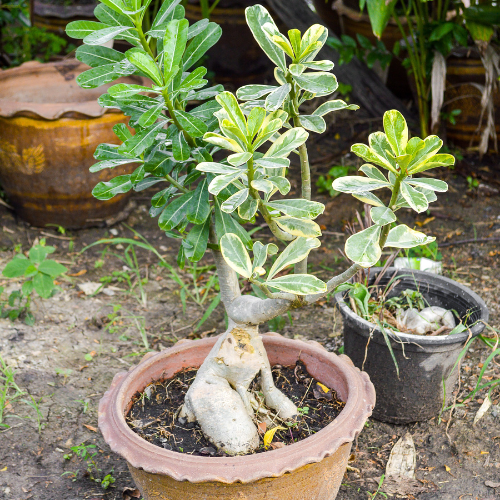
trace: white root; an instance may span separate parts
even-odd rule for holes
[[[252,452],[260,445],[257,428],[253,421],[252,397],[248,390],[255,377],[260,373],[261,388],[267,405],[277,411],[280,417],[284,419],[293,418],[298,412],[296,406],[280,391],[274,385],[270,366],[257,326],[238,325],[231,321],[229,328],[218,340],[200,368],[194,382],[188,390],[180,416],[199,423],[204,435],[218,448],[232,455]]]

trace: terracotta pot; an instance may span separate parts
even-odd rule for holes
[[[208,51],[208,59],[203,63],[209,70],[214,72],[216,81],[223,84],[231,84],[237,87],[247,84],[256,83],[265,83],[266,78],[272,77],[274,68],[273,64],[258,45],[246,23],[245,14],[245,8],[255,4],[256,0],[221,0],[210,16],[210,20],[220,25],[222,29],[222,35],[215,47]],[[191,24],[202,18],[201,6],[197,0],[191,0],[185,5],[186,17]],[[270,7],[266,5],[276,22],[279,23],[278,17],[274,13]]]
[[[93,198],[91,191],[99,181],[106,181],[119,174],[131,173],[135,166],[129,165],[91,174],[88,168],[97,161],[92,157],[98,144],[119,142],[112,129],[115,124],[126,122],[126,118],[123,114],[99,107],[97,99],[105,90],[106,86],[91,90],[81,89],[74,79],[89,67],[73,59],[56,63],[28,62],[19,67],[0,72],[0,184],[18,215],[33,225],[57,224],[67,228],[79,228],[95,225],[98,220],[107,218],[123,208],[127,200],[127,195],[121,195],[105,202]],[[127,77],[119,81],[142,84],[141,77]]]
[[[121,372],[116,375],[110,389],[106,392],[99,405],[99,428],[111,449],[126,459],[133,477],[145,500],[218,500],[222,499],[269,500],[332,500],[336,497],[347,463],[353,439],[360,433],[375,404],[374,388],[366,374],[353,367],[349,358],[328,353],[319,343],[285,339],[277,334],[266,334],[263,339],[271,364],[294,365],[299,358],[306,366],[310,374],[326,385],[335,389],[346,405],[335,421],[311,437],[283,448],[259,454],[224,458],[201,457],[169,451],[155,446],[139,437],[126,425],[125,416],[130,409],[132,397],[153,381],[170,378],[183,369],[200,366],[217,339],[211,338],[194,341],[181,341],[171,348],[146,358],[128,373]]]
[[[446,123],[447,138],[456,145],[465,148],[472,146],[477,146],[480,140],[480,135],[486,121],[486,116],[483,117],[483,124],[481,131],[477,131],[481,113],[481,92],[475,85],[485,86],[485,69],[476,49],[470,48],[456,50],[447,60],[446,89],[445,98],[447,114],[456,109],[460,109],[461,113],[455,117],[456,124]],[[500,91],[496,90],[493,95],[496,132],[498,141],[500,142]],[[489,146],[493,146],[491,139]]]

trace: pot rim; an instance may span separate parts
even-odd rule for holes
[[[397,270],[401,273],[407,274],[412,273],[418,282],[423,281],[431,287],[433,286],[426,277],[442,283],[442,291],[459,288],[467,298],[467,300],[474,303],[480,310],[480,320],[471,328],[459,334],[444,336],[432,336],[403,333],[401,332],[397,335],[391,331],[387,332],[388,336],[394,340],[400,342],[416,344],[422,347],[429,346],[440,346],[464,343],[470,338],[474,338],[482,332],[489,318],[489,311],[483,299],[469,288],[453,280],[440,275],[424,271],[402,268],[404,269],[398,269],[389,266],[386,273],[393,273]],[[364,327],[359,329],[359,334],[365,337],[369,336],[369,332],[382,336],[381,330],[374,324],[369,322],[352,311],[343,298],[345,292],[337,292],[334,297],[334,301],[339,308],[342,315]],[[370,268],[376,273],[382,268]]]
[[[352,442],[362,429],[375,404],[375,390],[367,374],[354,367],[349,358],[344,355],[338,356],[329,352],[316,342],[307,343],[302,341],[286,339],[277,334],[267,334],[262,337],[265,345],[298,350],[302,353],[319,358],[327,366],[340,373],[346,383],[348,395],[345,407],[336,419],[322,430],[306,439],[283,448],[252,455],[229,457],[207,457],[195,456],[162,449],[142,439],[127,426],[123,411],[129,402],[124,400],[128,385],[132,379],[145,372],[162,358],[181,353],[186,353],[194,347],[205,347],[208,352],[218,338],[214,337],[193,341],[182,341],[171,348],[145,358],[130,371],[116,374],[110,388],[104,395],[99,404],[99,428],[111,449],[126,459],[129,464],[150,473],[167,475],[178,481],[188,481],[195,483],[214,481],[225,483],[248,483],[267,478],[278,477],[311,463],[315,463],[332,454],[344,443]]]
[[[86,118],[96,118],[108,113],[119,113],[118,109],[102,108],[93,94],[89,93],[88,99],[84,101],[57,103],[26,102],[13,99],[0,97],[0,117],[6,118],[25,117],[48,120],[54,120],[66,117],[76,118],[75,116]],[[75,59],[67,59],[62,61],[43,63],[36,61],[29,61],[17,67],[8,69],[0,72],[0,84],[10,78],[27,77],[51,73],[56,77],[71,73],[80,73],[91,68],[85,64]],[[146,78],[132,75],[124,78],[133,78],[140,84],[145,85]],[[117,83],[121,80],[117,80],[113,83]]]

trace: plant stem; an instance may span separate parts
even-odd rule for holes
[[[398,198],[402,177],[397,176],[392,193],[391,199],[389,205],[389,209],[393,210]],[[386,242],[391,225],[389,223],[383,227],[379,241],[379,246],[383,249]]]
[[[190,191],[184,187],[180,184],[168,174],[167,174],[164,176],[166,180],[167,180],[178,189],[184,193],[188,193]]]
[[[301,169],[301,195],[303,199],[311,200],[311,183],[310,164],[309,164],[307,147],[304,142],[299,148],[299,154]],[[300,117],[298,113],[299,108],[298,97],[293,80],[289,72],[286,77],[287,82],[291,85],[290,97],[291,97],[293,105],[292,104],[293,113],[292,115],[294,127],[301,127]],[[295,264],[294,269],[295,274],[307,274],[307,256],[303,260]]]

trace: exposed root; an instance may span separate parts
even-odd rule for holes
[[[256,376],[260,373],[260,385],[265,398],[266,405],[276,411],[281,419],[293,418],[298,412],[292,401],[274,386],[271,369],[257,326],[244,326],[232,324],[219,339],[198,371],[196,378],[186,394],[185,403],[179,415],[191,421],[197,420],[205,436],[218,448],[230,454],[248,453],[259,447],[259,438],[257,428],[253,421],[254,413],[252,405],[254,399],[248,389]]]

